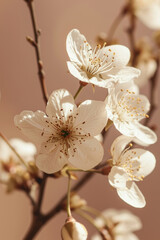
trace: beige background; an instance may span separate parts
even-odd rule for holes
[[[32,35],[32,30],[28,10],[23,0],[0,0],[0,89],[1,93],[0,112],[0,122],[1,130],[8,138],[15,137],[21,137],[25,139],[14,126],[13,121],[13,116],[24,110],[35,110],[39,109],[44,110],[44,105],[37,76],[37,68],[35,60],[34,49],[25,41],[25,36]],[[46,75],[46,80],[49,93],[58,88],[67,88],[70,92],[74,94],[78,86],[78,81],[71,76],[67,71],[66,63],[67,57],[65,46],[66,37],[69,31],[73,28],[78,28],[87,38],[91,43],[95,43],[95,38],[98,33],[107,31],[114,18],[125,1],[119,0],[84,0],[78,1],[74,0],[62,1],[47,0],[43,1],[35,1],[39,26],[42,30],[41,45],[42,54]],[[139,185],[145,195],[147,202],[147,206],[143,209],[135,209],[129,206],[119,199],[115,191],[110,187],[106,178],[101,176],[96,176],[80,191],[81,195],[86,197],[90,205],[100,209],[111,208],[127,208],[136,214],[142,219],[144,227],[141,231],[137,233],[141,240],[160,240],[160,234],[159,226],[160,222],[160,210],[159,206],[160,200],[160,172],[158,143],[149,148],[156,155],[157,161],[157,166],[153,174],[148,177]],[[31,205],[22,192],[15,192],[9,195],[5,194],[4,188],[0,185],[0,239],[7,240],[21,240],[30,223],[31,213]],[[49,209],[54,204],[55,204],[66,189],[67,182],[66,179],[49,181],[47,186],[44,206],[44,211]],[[62,213],[48,223],[35,238],[37,240],[60,240],[60,230],[66,215]],[[93,96],[91,86],[87,86],[81,95],[77,100],[94,99],[99,99],[103,100],[106,94],[105,90],[96,88],[96,92]],[[128,24],[128,19],[126,18],[116,31],[116,36],[121,38],[121,44],[129,45],[126,33],[124,31]],[[147,34],[148,36],[152,34],[146,27],[139,23],[137,33],[137,37]],[[110,145],[112,141],[119,132],[112,130],[110,133],[110,137],[107,141],[105,147],[107,157]],[[153,123],[159,124],[159,109],[153,116]],[[91,235],[93,229],[88,224],[88,229]],[[142,92],[148,93],[148,85]],[[158,104],[158,89],[157,87],[156,98]]]

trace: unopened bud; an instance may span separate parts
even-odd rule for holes
[[[86,200],[82,199],[80,196],[73,192],[71,192],[70,205],[70,207],[72,211],[76,209],[80,208],[87,205],[87,204]],[[67,201],[64,201],[63,206],[63,207],[66,211],[67,207]]]
[[[88,235],[86,228],[81,223],[77,222],[74,218],[70,217],[66,220],[66,222],[61,231],[61,234],[62,240],[86,240]]]

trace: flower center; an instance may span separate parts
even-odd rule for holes
[[[140,120],[145,117],[148,118],[150,117],[146,114],[144,105],[143,104],[143,100],[139,97],[141,96],[136,96],[134,92],[129,91],[128,89],[126,90],[121,89],[121,90],[117,95],[117,103],[116,112],[117,112],[120,119],[122,121]]]
[[[134,149],[129,153],[125,156],[125,159],[123,159],[124,154],[128,152],[127,151],[132,147],[132,144],[129,144],[129,147],[124,150],[122,154],[122,160],[120,157],[118,165],[123,168],[126,172],[128,174],[129,178],[128,180],[131,181],[135,180],[138,181],[143,181],[144,177],[144,175],[140,175],[139,172],[141,168],[141,165],[139,161],[138,161],[140,158],[141,157],[137,155],[136,149]],[[135,157],[136,155],[136,159]]]
[[[61,136],[63,136],[65,138],[70,135],[70,132],[66,130],[61,130]]]
[[[96,75],[105,73],[111,70],[111,69],[116,66],[112,66],[114,65],[115,52],[112,52],[112,50],[107,48],[107,49],[105,48],[106,44],[105,42],[102,47],[99,45],[97,45],[94,50],[92,49],[86,41],[84,41],[84,48],[81,47],[81,57],[83,60],[83,66],[80,68],[86,72],[89,79]]]

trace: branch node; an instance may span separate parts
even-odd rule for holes
[[[37,32],[38,36],[40,36],[42,31],[40,30],[42,29],[38,29]]]
[[[34,38],[32,38],[29,36],[27,36],[26,39],[32,46],[36,47],[36,45],[37,45],[33,39]]]

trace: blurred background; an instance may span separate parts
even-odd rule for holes
[[[39,82],[37,74],[37,68],[34,50],[26,40],[26,36],[33,36],[29,12],[24,0],[0,0],[0,90],[1,94],[0,107],[0,129],[7,138],[19,137],[26,140],[15,127],[13,121],[14,116],[24,110],[45,110],[45,105],[43,101]],[[67,72],[66,60],[68,59],[65,46],[66,37],[71,29],[76,28],[80,30],[91,44],[95,44],[95,40],[98,34],[102,32],[107,32],[111,24],[124,4],[126,0],[85,0],[77,1],[73,0],[63,1],[48,0],[42,1],[35,0],[35,6],[38,25],[42,32],[41,39],[40,37],[42,58],[46,75],[46,82],[49,93],[58,88],[66,88],[74,95],[79,85],[78,81],[71,75]],[[148,205],[143,209],[136,209],[131,207],[118,198],[117,192],[109,186],[107,178],[100,176],[95,176],[79,191],[80,195],[85,197],[90,205],[101,210],[108,208],[128,209],[140,217],[143,223],[143,229],[135,234],[142,240],[158,240],[160,235],[159,223],[160,209],[159,205],[160,201],[160,172],[159,156],[160,152],[158,143],[148,149],[155,154],[157,159],[157,165],[155,171],[142,182],[138,184],[146,199]],[[22,192],[15,191],[10,194],[6,194],[3,186],[0,186],[0,211],[1,215],[0,220],[0,239],[7,240],[21,240],[29,227],[31,218],[31,209],[30,202]],[[49,210],[59,199],[66,192],[67,184],[67,179],[48,180],[43,207],[44,211]],[[65,221],[66,213],[60,213],[43,228],[35,238],[35,240],[60,240],[60,230]],[[78,97],[77,101],[88,99],[104,100],[107,90],[96,87],[94,95],[91,86],[87,86]],[[126,30],[128,23],[128,18],[126,17],[117,29],[115,36],[119,39],[119,43],[123,44],[130,47]],[[105,144],[106,159],[109,158],[109,149],[112,142],[119,133],[113,128],[110,132]],[[138,22],[136,33],[136,37],[138,38],[144,35],[150,37],[153,33],[142,24]],[[158,134],[159,117],[160,115],[159,109],[157,109],[150,125],[156,125]],[[94,230],[88,223],[87,228],[91,237]],[[149,86],[147,85],[140,91],[147,95]],[[159,83],[155,92],[158,105],[158,92],[160,88]]]

